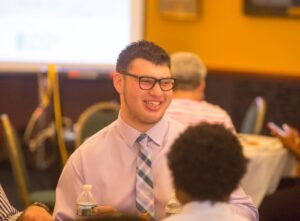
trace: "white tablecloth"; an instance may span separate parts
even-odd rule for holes
[[[283,147],[281,143],[277,138],[257,135],[239,134],[239,139],[242,143],[243,149],[245,155],[249,160],[247,171],[245,175],[242,179],[241,184],[246,193],[252,197],[254,204],[258,207],[262,201],[265,196],[274,192],[278,185],[281,178],[285,176],[291,176],[295,175],[296,161],[294,157]]]

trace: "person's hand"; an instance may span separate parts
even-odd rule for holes
[[[109,215],[107,216],[114,215],[118,214],[118,211],[114,208],[110,206],[97,206],[95,209],[94,207],[95,215],[100,216],[104,215],[103,216]]]
[[[54,220],[50,214],[43,208],[39,206],[32,205],[28,207],[27,207],[18,219],[18,221],[52,221]]]
[[[293,128],[286,124],[283,125],[284,133],[278,133],[278,131],[274,130],[271,129],[272,134],[279,138],[285,147],[291,151],[299,160],[300,158],[300,140],[299,131],[298,133],[297,129]]]
[[[147,213],[143,213],[139,215],[139,218],[144,221],[150,221],[151,220],[151,216],[146,212]]]
[[[95,216],[100,217],[126,217],[124,218],[128,217],[126,216],[131,217],[131,215],[125,215],[118,211],[114,208],[110,206],[98,206],[94,208]],[[137,218],[138,218],[142,221],[149,221],[150,219],[150,218],[149,214],[145,213],[138,215]],[[133,217],[135,217],[134,215]],[[125,218],[124,220],[126,220]]]

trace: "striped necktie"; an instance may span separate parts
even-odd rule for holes
[[[153,186],[153,180],[151,166],[152,162],[151,161],[151,157],[149,149],[151,149],[147,145],[148,136],[145,134],[141,134],[137,140],[140,145],[140,149],[138,155],[136,165],[136,207],[140,213],[149,215],[151,220],[155,220],[155,206]]]

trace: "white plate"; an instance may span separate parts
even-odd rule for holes
[[[279,139],[275,138],[276,137],[258,135],[244,134],[237,134],[238,138],[244,148],[256,150],[271,150],[277,150],[282,149],[282,145]]]

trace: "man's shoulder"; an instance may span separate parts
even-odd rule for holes
[[[218,112],[222,114],[227,114],[227,113],[223,108],[216,104],[211,103],[204,100],[200,101],[191,100],[187,99],[178,99],[176,100],[174,99],[171,104],[167,110],[168,115],[169,113],[171,114],[174,112],[191,113],[199,113],[212,111],[214,112]]]
[[[189,99],[185,99],[173,98],[173,99],[168,108],[168,110],[172,110],[181,109],[189,107],[193,107],[198,106],[201,102],[195,100]]]
[[[211,116],[216,116],[217,118],[217,116],[221,118],[221,117],[226,118],[230,118],[230,117],[226,110],[224,109],[220,106],[216,104],[210,103],[206,101],[202,101],[202,112],[205,113],[206,113]]]
[[[225,112],[226,112],[222,107],[216,104],[211,103],[206,101],[203,101],[199,102],[201,106],[207,109],[211,109],[216,111]]]

